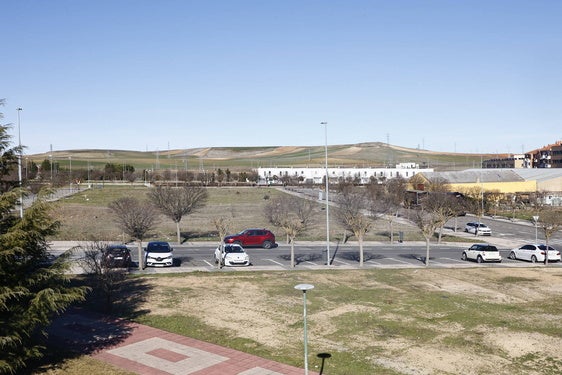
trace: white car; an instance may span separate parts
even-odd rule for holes
[[[484,235],[491,236],[492,232],[490,228],[486,225],[482,223],[476,222],[468,222],[465,227],[464,231],[470,233],[477,235]]]
[[[502,258],[500,254],[498,249],[494,246],[489,244],[482,243],[480,244],[474,244],[468,249],[463,251],[461,258],[463,260],[474,260],[479,263],[486,262],[501,262]]]
[[[545,262],[545,254],[547,247],[543,244],[527,244],[520,247],[512,249],[508,257],[511,259],[527,260],[533,263],[538,262]],[[557,262],[561,261],[561,253],[557,250],[550,246],[548,246],[548,262]]]
[[[219,264],[219,260],[223,266],[247,266],[251,265],[250,261],[249,256],[245,251],[241,245],[235,244],[225,244],[224,248],[221,259],[221,248],[220,246],[215,249],[214,258],[215,264]]]
[[[145,253],[145,266],[163,267],[168,266],[173,266],[174,262],[173,255],[173,250],[168,242],[158,241],[153,241],[148,243],[146,248],[144,249]]]

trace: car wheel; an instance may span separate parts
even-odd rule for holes
[[[467,260],[467,256],[466,253],[462,253],[461,258],[464,262],[465,261]]]
[[[531,258],[531,262],[534,263],[538,262],[537,261],[537,259],[535,255],[534,254]]]
[[[264,241],[262,245],[264,249],[269,249],[273,246],[272,245],[271,241]]]
[[[478,256],[477,259],[477,263],[483,263],[483,258],[480,256]]]
[[[514,252],[511,252],[509,256],[509,259],[516,260],[516,256]]]

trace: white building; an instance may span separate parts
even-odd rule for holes
[[[399,177],[408,179],[420,172],[433,172],[433,168],[420,168],[418,164],[414,163],[400,163],[394,168],[328,168],[329,180],[333,182],[343,179],[346,180],[356,181],[362,184],[368,183],[372,180],[379,181]],[[289,178],[297,180],[301,183],[323,184],[326,173],[326,168],[288,167],[260,167],[258,170],[260,184],[267,184],[276,183],[285,178]]]

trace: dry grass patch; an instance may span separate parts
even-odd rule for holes
[[[302,295],[293,289],[294,285],[304,282],[314,284],[316,288],[308,293],[309,351],[314,365],[314,353],[328,352],[332,354],[328,367],[330,374],[518,374],[556,374],[562,371],[562,331],[558,323],[562,317],[562,297],[558,291],[562,283],[556,269],[478,269],[325,271],[305,272],[185,274],[181,276],[149,278],[149,283],[161,293],[152,295],[142,308],[151,309],[150,316],[170,317],[183,316],[199,320],[205,325],[221,332],[219,344],[237,346],[240,339],[244,340],[243,350],[254,347],[266,351],[259,354],[279,360],[278,352],[286,353],[286,362],[302,366],[298,359],[302,349]],[[537,368],[539,358],[548,358],[549,366]],[[526,296],[520,292],[521,288],[540,291]],[[162,293],[169,298],[162,300]]]

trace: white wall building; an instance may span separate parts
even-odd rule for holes
[[[370,182],[373,177],[376,180],[382,180],[400,177],[408,179],[420,172],[433,172],[433,168],[419,168],[419,165],[415,163],[400,163],[394,168],[328,168],[329,179],[333,182],[343,179],[357,180],[360,184],[365,184]],[[267,184],[276,183],[285,177],[298,180],[302,183],[322,184],[326,172],[326,168],[288,167],[260,167],[258,170],[260,184]]]

